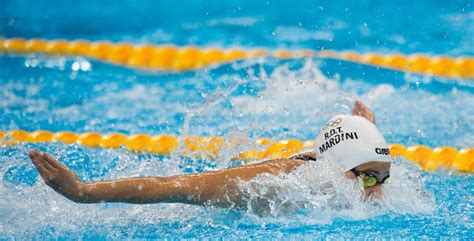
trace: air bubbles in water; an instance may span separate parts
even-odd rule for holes
[[[90,71],[91,69],[91,65],[88,61],[84,60],[78,59],[71,65],[71,69],[74,71]]]

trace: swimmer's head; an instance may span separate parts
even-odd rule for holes
[[[374,178],[370,178],[371,183],[364,185],[366,194],[370,195],[374,191],[380,188],[383,179],[388,175],[390,167],[391,159],[388,146],[383,136],[378,130],[373,123],[364,118],[359,116],[341,115],[337,115],[330,120],[327,124],[322,127],[321,131],[316,139],[316,150],[317,156],[326,158],[330,162],[340,166],[344,171],[347,177],[355,179],[358,176],[367,178],[367,175],[377,178],[373,186]]]

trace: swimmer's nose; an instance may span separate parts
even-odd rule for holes
[[[378,198],[382,196],[382,186],[380,185],[375,185],[377,186],[365,188],[364,191],[366,197],[371,197]]]

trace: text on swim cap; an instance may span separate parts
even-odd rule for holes
[[[342,129],[342,127],[338,127],[330,130],[324,134],[324,135],[326,142],[322,144],[319,148],[320,153],[322,153],[326,151],[330,148],[339,143],[346,140],[351,140],[358,139],[358,136],[356,132],[351,132],[345,133]]]
[[[377,154],[384,155],[390,155],[390,152],[388,148],[376,148],[375,151]]]

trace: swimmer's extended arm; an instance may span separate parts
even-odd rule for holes
[[[46,184],[59,193],[71,200],[80,203],[115,202],[140,203],[179,202],[193,204],[203,204],[209,201],[217,205],[227,206],[239,202],[242,197],[238,192],[236,186],[238,180],[249,180],[259,174],[265,173],[277,175],[283,172],[287,173],[297,166],[302,165],[304,161],[282,159],[263,162],[255,164],[230,168],[218,171],[169,177],[148,177],[132,178],[86,183],[82,182],[75,173],[66,166],[47,154],[33,150],[28,154]]]

